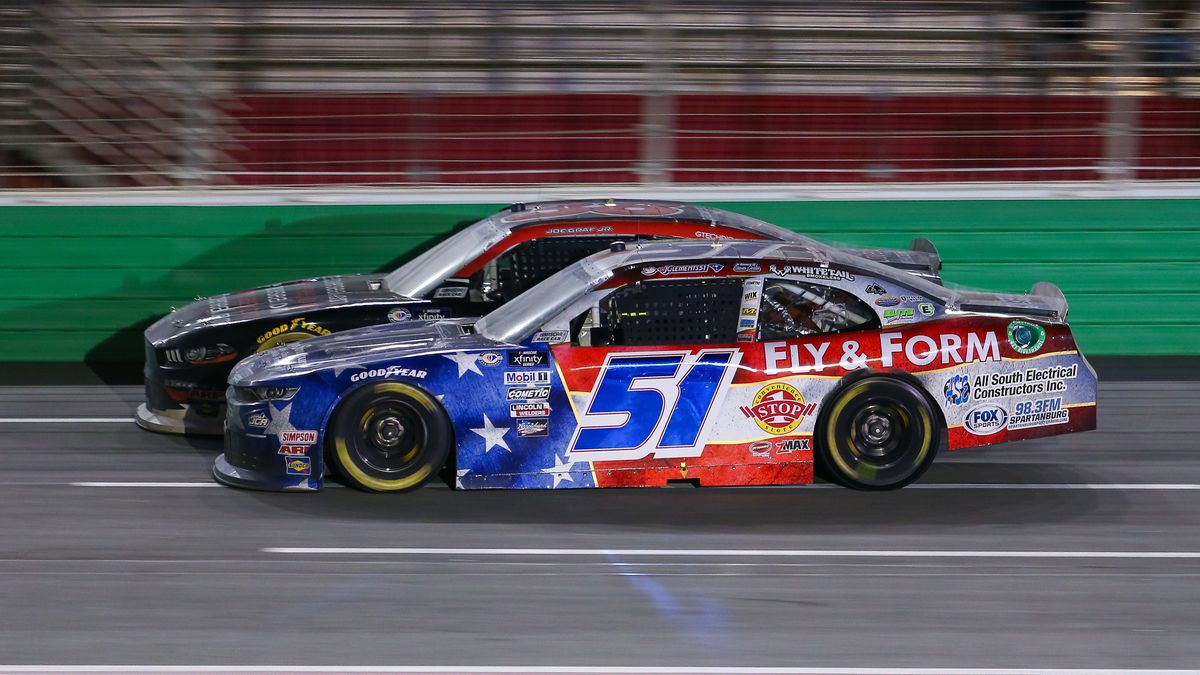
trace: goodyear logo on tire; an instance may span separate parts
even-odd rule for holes
[[[775,382],[767,385],[758,391],[751,406],[742,406],[740,410],[745,417],[753,419],[760,428],[771,434],[780,435],[792,432],[802,423],[805,417],[813,414],[816,409],[816,403],[806,403],[801,393],[789,384],[781,382]]]

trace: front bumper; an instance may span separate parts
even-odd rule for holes
[[[154,432],[194,435],[220,435],[223,431],[225,411],[224,390],[231,364],[201,367],[165,366],[159,362],[157,349],[147,340],[144,346],[145,355],[144,380],[145,403],[139,406],[135,420],[140,427]]]
[[[167,410],[151,409],[148,403],[138,405],[135,417],[135,421],[139,427],[153,432],[193,435],[221,435],[223,431],[223,418],[199,414],[191,406],[183,405],[179,408]]]
[[[235,394],[230,394],[225,422],[224,453],[214,461],[213,474],[218,481],[231,486],[271,491],[316,491],[321,489],[323,466],[320,444],[311,440],[282,442],[280,437],[296,431],[290,424],[290,405],[282,406],[277,402],[239,400]]]

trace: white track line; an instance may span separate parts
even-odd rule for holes
[[[114,482],[92,481],[71,482],[69,485],[77,487],[108,488],[204,488],[222,487],[214,481],[200,482]]]
[[[133,417],[108,418],[110,417],[96,417],[92,418],[0,418],[0,424],[31,424],[38,423],[47,424],[70,423],[131,423],[135,421]]]
[[[598,665],[345,665],[338,667],[331,665],[0,665],[0,675],[15,673],[168,673],[172,674],[203,673],[425,673],[570,675],[900,675],[1197,675],[1200,670],[1191,669],[1077,668],[843,668],[659,667],[652,665],[615,665],[609,668]]]
[[[860,558],[1043,558],[1054,559],[1071,558],[1096,559],[1200,559],[1200,551],[1024,551],[982,550],[865,550],[785,549],[598,549],[506,548],[429,548],[407,547],[271,547],[260,549],[264,553],[293,555],[456,555],[497,556],[606,556],[629,557],[766,557],[809,558],[843,557]]]

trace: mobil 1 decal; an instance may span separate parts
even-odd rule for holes
[[[601,365],[591,392],[577,406],[579,423],[567,448],[572,461],[600,461],[698,457],[702,454],[707,436],[720,411],[741,356],[738,349],[703,349],[698,351],[680,350],[648,352],[625,351],[608,353]]]

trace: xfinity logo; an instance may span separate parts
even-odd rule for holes
[[[548,353],[544,351],[534,350],[521,350],[519,351],[513,351],[508,353],[508,365],[514,367],[529,367],[544,366],[548,364]]]

